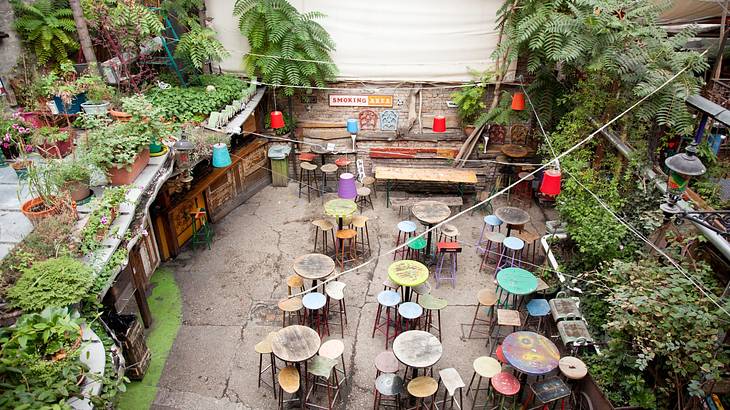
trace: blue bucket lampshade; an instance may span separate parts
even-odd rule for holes
[[[213,145],[213,149],[212,162],[213,167],[220,168],[226,167],[231,165],[231,160],[226,144],[222,143],[218,143]]]
[[[357,134],[359,128],[357,119],[348,119],[347,122],[347,129],[350,134]]]
[[[356,188],[354,175],[350,173],[341,173],[338,186],[338,197],[344,199],[354,200],[357,196],[357,188]]]

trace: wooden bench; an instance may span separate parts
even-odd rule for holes
[[[390,198],[390,202],[393,207],[399,207],[399,214],[400,216],[405,206],[409,208],[418,202],[426,200],[442,202],[443,203],[450,207],[457,207],[458,205],[460,211],[463,205],[463,201],[462,197],[454,196],[441,196],[437,197],[394,197]]]
[[[386,185],[386,207],[390,206],[390,182],[407,181],[411,183],[425,182],[442,183],[451,185],[456,184],[458,188],[460,195],[463,195],[462,184],[468,184],[472,185],[477,183],[477,177],[474,170],[467,169],[445,168],[407,168],[378,166],[375,170],[375,177],[378,182],[385,181]]]

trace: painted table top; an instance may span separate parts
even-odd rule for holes
[[[411,260],[400,260],[392,263],[388,268],[388,277],[395,283],[402,286],[407,286],[411,287],[419,285],[423,283],[428,279],[429,273],[429,269],[423,264],[419,262]]]
[[[517,295],[527,295],[532,293],[537,289],[538,283],[537,279],[533,274],[526,270],[519,268],[512,267],[500,270],[497,275],[497,281],[499,286],[510,294]]]
[[[412,214],[420,221],[430,225],[436,224],[443,221],[450,216],[451,212],[450,208],[444,203],[436,201],[421,201],[413,205],[411,209]]]
[[[334,217],[340,218],[350,216],[354,214],[357,210],[357,205],[353,200],[345,199],[335,199],[328,201],[324,204],[324,210],[325,214]]]
[[[529,152],[528,149],[523,146],[512,144],[506,144],[501,146],[501,152],[505,155],[512,158],[522,158],[528,155]]]
[[[557,368],[559,363],[560,355],[558,350],[554,343],[547,338],[534,332],[524,331],[519,331],[506,336],[502,344],[502,351],[505,358],[509,364],[524,373],[535,376],[547,374]]]
[[[398,360],[405,365],[416,368],[425,368],[435,365],[440,359],[443,352],[443,348],[437,337],[428,332],[417,330],[412,330],[404,332],[397,336],[393,343],[393,352]]]
[[[375,178],[379,180],[401,180],[418,181],[441,182],[466,183],[471,184],[477,183],[477,179],[476,172],[472,170],[449,168],[415,168],[378,166],[375,170]]]
[[[296,273],[303,278],[313,280],[321,279],[331,274],[334,270],[335,264],[332,258],[324,254],[312,253],[299,256],[294,261],[293,268]]]
[[[494,213],[499,219],[505,223],[512,225],[522,225],[528,223],[530,220],[530,215],[525,211],[519,208],[507,206],[496,209]]]
[[[316,331],[308,327],[299,325],[292,325],[275,332],[271,340],[271,344],[272,350],[275,356],[284,361],[298,363],[309,359],[316,355],[320,347],[321,340]]]

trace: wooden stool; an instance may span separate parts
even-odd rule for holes
[[[325,307],[326,303],[326,297],[322,293],[316,292],[309,292],[302,299],[302,303],[305,309],[305,322],[311,327],[316,330],[320,337],[323,337],[330,334],[328,320]]]
[[[297,289],[297,293],[304,292],[305,289],[303,280],[298,274],[293,274],[288,277],[286,281],[287,285],[288,295],[291,296],[294,289]]]
[[[458,242],[458,238],[459,232],[457,228],[454,225],[448,224],[441,225],[438,237],[438,242]]]
[[[386,278],[383,282],[383,290],[391,290],[398,291],[401,287],[401,286],[393,282],[390,278]]]
[[[471,325],[468,337],[470,339],[476,322],[482,322],[487,323],[491,330],[493,320],[494,308],[497,302],[497,294],[491,289],[486,288],[478,291],[477,298],[478,302]],[[488,319],[484,319],[478,318],[481,306],[488,308],[487,311]],[[491,332],[483,332],[477,331],[477,333],[488,334]]]
[[[430,332],[435,329],[438,333],[438,338],[441,342],[441,311],[447,307],[448,303],[446,299],[437,298],[429,294],[427,294],[422,296],[418,302],[425,312],[425,322],[423,330],[427,332]],[[433,314],[435,310],[437,317],[437,325],[434,325]]]
[[[496,230],[501,233],[501,229],[502,221],[495,215],[488,215],[483,218],[484,223],[481,230],[479,239],[475,245],[478,249],[482,246],[483,242],[484,232],[492,232]]]
[[[338,167],[337,172],[337,176],[339,179],[339,175],[344,172],[349,172],[349,165],[353,162],[346,157],[340,157],[335,160],[335,165]]]
[[[510,333],[517,331],[517,329],[521,327],[522,323],[519,311],[506,309],[496,309],[496,326],[492,326],[489,335],[488,344],[494,340],[489,352],[494,352],[497,345],[500,343],[504,336],[501,336],[500,327],[504,326],[512,328]]]
[[[447,400],[447,393],[450,398],[450,409],[452,409],[454,405],[456,391],[458,390],[459,396],[459,400],[457,403],[458,408],[462,409],[464,404],[462,395],[463,391],[463,387],[466,387],[457,370],[453,368],[447,368],[439,371],[439,379],[438,384],[444,383],[443,384],[445,388],[443,398],[442,400],[436,402],[436,407],[441,403],[444,407],[441,409],[445,409],[445,405]]]
[[[357,234],[356,240],[356,248],[358,241],[362,250],[362,255],[370,255],[371,251],[369,237],[369,232],[367,224],[369,218],[367,216],[357,215],[352,217],[351,223],[352,227],[356,230]],[[367,245],[367,251],[365,250]],[[359,241],[357,239],[359,237]]]
[[[327,314],[331,313],[335,313],[339,315],[340,321],[339,325],[341,329],[341,336],[344,337],[344,329],[347,323],[347,319],[346,304],[344,300],[344,289],[347,285],[343,282],[337,281],[330,281],[325,284],[325,293],[327,296]],[[337,309],[332,309],[332,300],[337,301]]]
[[[397,328],[393,330],[393,334],[391,337],[390,330],[391,326],[395,326],[397,314],[394,308],[400,303],[401,299],[400,295],[394,291],[386,290],[380,292],[377,297],[378,301],[378,307],[371,337],[374,338],[376,330],[380,330],[386,337],[385,344],[385,348],[387,351],[389,341],[397,336],[396,331]],[[381,316],[383,313],[383,308],[385,308],[385,321],[381,321]]]
[[[371,191],[368,187],[357,187],[357,195],[356,202],[360,208],[360,214],[363,210],[368,204],[374,211],[374,206],[372,201],[370,197]]]
[[[521,260],[520,258],[521,252],[524,247],[524,242],[518,238],[510,236],[504,239],[502,245],[502,251],[497,262],[493,275],[495,279],[498,272],[502,269],[509,267],[521,267]]]
[[[287,318],[289,319],[289,323],[292,324],[292,320],[295,313],[296,313],[296,322],[293,324],[301,324],[302,320],[301,311],[303,308],[302,297],[295,297],[283,299],[278,302],[278,306],[282,313],[282,327],[287,327]]]
[[[320,253],[327,254],[329,251],[329,247],[328,245],[329,241],[328,234],[331,235],[332,241],[332,249],[336,251],[335,228],[334,230],[335,225],[331,222],[325,219],[319,219],[312,222],[315,227],[315,232],[314,247],[313,252],[317,254],[319,232],[322,232],[321,249]]]
[[[421,376],[413,379],[408,383],[407,388],[409,394],[417,399],[416,406],[409,409],[410,410],[419,410],[425,407],[425,399],[430,397],[430,405],[426,408],[433,409],[435,404],[434,397],[438,389],[438,383],[431,377],[425,376]]]
[[[525,327],[529,326],[530,320],[531,319],[537,318],[537,324],[535,332],[541,333],[543,321],[543,318],[547,317],[550,313],[550,305],[546,299],[532,299],[526,305],[528,316],[525,322]]]
[[[457,259],[458,255],[461,251],[461,245],[457,242],[437,242],[437,267],[435,271],[436,287],[439,287],[441,281],[450,281],[452,284],[452,288],[455,288],[457,268],[458,264]],[[449,256],[451,268],[448,276],[443,274],[443,265],[447,255]]]
[[[264,339],[255,345],[255,350],[259,355],[258,380],[258,388],[261,388],[262,376],[267,370],[270,370],[272,379],[271,387],[274,393],[275,398],[277,397],[276,378],[276,366],[275,357],[271,345],[271,340],[277,332],[270,332]],[[263,359],[264,355],[269,355],[270,364],[266,366],[266,368],[262,369]]]
[[[491,385],[495,393],[495,399],[498,393],[501,397],[499,408],[504,408],[504,402],[507,397],[511,397],[513,400],[513,407],[514,405],[514,401],[517,397],[517,394],[520,390],[520,382],[515,376],[510,373],[505,372],[501,372],[491,378]]]
[[[299,184],[299,188],[298,197],[301,198],[302,186],[306,184],[307,192],[307,198],[309,203],[310,199],[310,192],[312,189],[312,182],[314,182],[314,191],[319,197],[320,191],[317,180],[316,172],[317,166],[309,162],[300,162]],[[306,183],[303,181],[306,176]]]
[[[346,261],[357,260],[356,247],[356,240],[357,232],[352,229],[344,229],[337,231],[336,235],[338,245],[338,249],[336,253],[336,262],[339,257],[340,266],[341,270],[344,270],[346,248],[348,248],[348,255],[350,259]]]
[[[420,318],[423,314],[423,309],[419,304],[412,302],[403,302],[398,307],[398,314],[399,318],[396,322],[397,334],[410,330],[420,330]],[[403,328],[400,327],[402,323]]]
[[[403,392],[403,379],[396,374],[388,373],[384,373],[377,376],[375,383],[375,395],[373,409],[377,410],[384,406],[391,408],[401,409],[401,395]],[[385,400],[388,403],[384,403]]]
[[[503,243],[505,239],[505,235],[500,232],[489,231],[485,233],[484,237],[486,240],[485,245],[483,250],[484,252],[481,264],[480,265],[479,271],[481,271],[486,263],[488,263],[490,256],[496,262],[501,254]]]
[[[317,156],[313,153],[309,152],[303,152],[298,155],[298,157],[299,161],[304,162],[313,162]]]
[[[279,410],[284,410],[284,403],[299,401],[301,409],[304,409],[304,404],[301,398],[295,397],[300,388],[300,376],[298,370],[292,366],[283,368],[279,373],[278,378],[279,387],[278,406]],[[284,400],[284,392],[295,396],[292,399]]]
[[[426,239],[421,236],[412,238],[407,241],[407,251],[404,259],[408,259],[417,261],[421,261],[426,249],[427,243]]]
[[[528,259],[534,266],[536,259],[536,254],[540,245],[539,241],[541,237],[535,233],[528,231],[523,230],[513,234],[520,239],[525,243],[525,247],[522,253],[522,259],[527,261]]]
[[[514,188],[515,192],[513,196],[518,199],[521,203],[528,203],[531,207],[532,201],[532,182],[534,179],[534,175],[532,175],[528,172],[519,172],[518,177],[522,181]]]
[[[377,198],[376,181],[375,177],[369,176],[365,176],[361,182],[361,184],[365,187],[371,188],[371,190],[375,198]]]
[[[337,165],[330,163],[326,164],[323,164],[320,168],[320,170],[322,174],[323,181],[323,185],[322,190],[326,192],[327,186],[327,179],[328,175],[336,175],[338,169]]]
[[[416,294],[416,303],[420,302],[419,301],[420,296],[427,295],[431,293],[432,289],[430,284],[426,281],[419,285],[412,287],[411,286],[412,294]]]
[[[495,356],[500,363],[504,365],[504,364],[508,364],[505,357],[504,356],[501,344],[499,344],[496,349],[495,352]]]
[[[344,343],[340,340],[334,339],[330,339],[325,342],[320,346],[318,354],[323,357],[333,360],[337,361],[339,358],[342,366],[341,370],[336,365],[334,371],[342,373],[342,378],[338,383],[347,383],[347,377],[345,364],[344,357]]]
[[[380,373],[398,373],[399,369],[399,362],[392,351],[387,350],[382,352],[377,355],[374,362],[376,369],[376,378],[382,374]]]
[[[410,238],[414,237],[416,232],[417,226],[414,222],[406,220],[407,221],[402,221],[397,224],[398,230],[397,241],[396,239],[395,247],[398,247],[404,243],[406,243]],[[401,254],[402,258],[407,254],[408,248],[407,246],[394,251],[393,261],[394,259],[395,261],[399,253]]]
[[[197,245],[206,245],[209,251],[211,248],[212,239],[213,235],[213,231],[207,219],[207,214],[205,208],[199,208],[198,210],[190,213],[192,221],[192,228],[191,245],[193,248]]]
[[[337,372],[333,371],[338,361],[318,355],[312,358],[309,362],[307,368],[308,373],[312,376],[312,382],[309,388],[305,401],[307,407],[321,408],[331,410],[340,392]],[[318,385],[327,389],[327,405],[326,407],[310,401],[311,394]]]
[[[572,394],[574,391],[578,381],[583,379],[587,375],[588,369],[584,362],[577,358],[572,356],[565,356],[559,360],[558,366],[563,377],[567,382]]]
[[[496,359],[486,356],[481,356],[473,361],[473,367],[474,371],[467,391],[467,397],[469,395],[476,376],[478,375],[477,384],[474,390],[475,394],[472,403],[472,409],[476,408],[477,397],[480,391],[487,391],[487,397],[489,393],[489,380],[501,372],[501,365]],[[483,378],[488,378],[487,385],[485,388],[480,388]],[[486,407],[486,398],[485,401],[485,405],[479,407]]]

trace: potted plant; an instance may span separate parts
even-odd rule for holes
[[[475,82],[451,94],[452,101],[457,105],[458,114],[461,120],[462,126],[465,134],[470,135],[474,130],[474,124],[486,107],[484,100],[484,96],[486,88],[486,82],[491,76],[491,72],[479,73],[471,73],[475,77]]]
[[[32,146],[27,146],[33,131],[33,126],[23,120],[20,112],[9,113],[4,103],[0,105],[0,147],[6,159],[11,159],[16,158],[22,155],[26,149],[32,150]]]
[[[96,200],[95,208],[88,220],[81,233],[81,252],[88,253],[95,251],[100,246],[104,239],[110,232],[111,226],[117,217],[120,205],[126,201],[126,196],[129,190],[129,186],[119,186],[105,189],[102,197]]]
[[[81,106],[85,113],[95,115],[106,115],[109,109],[110,104],[109,100],[113,94],[113,89],[104,83],[104,81],[97,75],[92,75],[86,74],[77,81],[84,85],[86,89],[86,95],[87,101],[81,104]],[[94,65],[90,65],[86,72],[91,72],[96,69]]]
[[[73,148],[73,131],[70,129],[62,130],[57,127],[44,126],[34,130],[30,141],[37,147],[42,156],[47,157],[54,157],[62,158],[69,154]]]
[[[149,136],[140,134],[137,123],[131,122],[115,122],[108,126],[94,129],[89,131],[86,140],[82,141],[84,148],[88,153],[91,162],[107,172],[112,185],[124,185],[132,183],[149,162]]]
[[[22,186],[25,185],[30,193],[31,198],[21,204],[21,210],[26,217],[35,225],[42,219],[59,213],[63,210],[71,207],[70,200],[67,195],[62,194],[59,189],[59,181],[56,162],[45,163],[37,162],[29,162],[27,169],[27,176],[24,181],[24,184],[19,185],[19,194]]]
[[[91,195],[90,184],[91,170],[85,157],[76,157],[69,160],[59,161],[58,169],[58,173],[61,183],[61,190],[68,193],[73,201],[79,202],[87,198]]]
[[[87,87],[85,81],[77,81],[78,75],[72,63],[69,62],[61,64],[59,73],[52,72],[45,76],[44,82],[47,84],[47,94],[54,102],[59,113],[68,114],[76,114],[81,111],[81,104],[86,101],[86,94]]]
[[[164,148],[162,141],[170,132],[170,127],[161,120],[162,116],[161,111],[150,103],[145,96],[140,94],[122,99],[122,106],[125,112],[131,115],[132,122],[137,133],[142,137],[148,139],[149,143],[149,150],[151,154],[156,154],[162,152]]]

